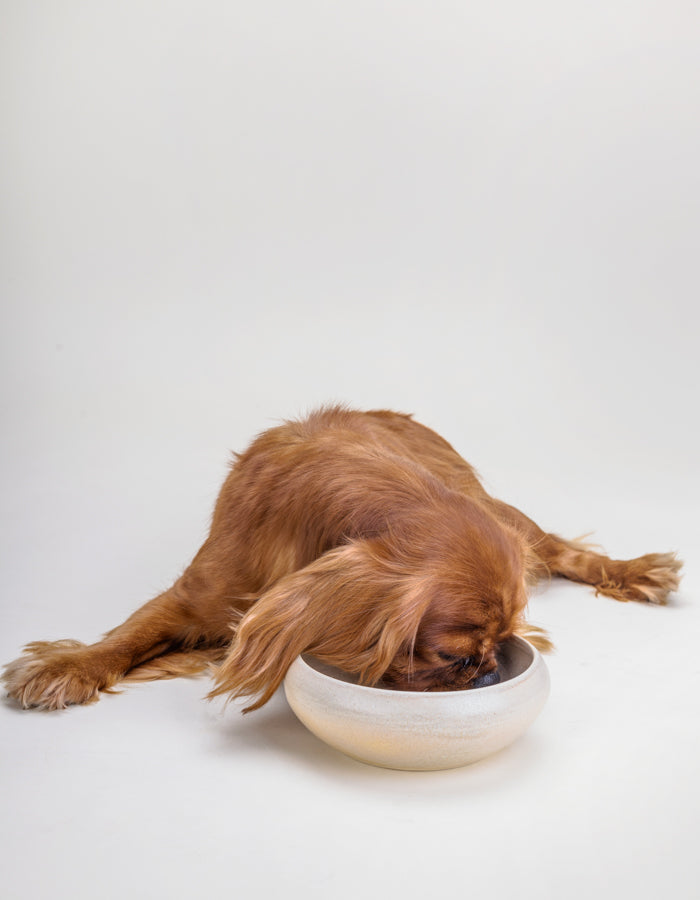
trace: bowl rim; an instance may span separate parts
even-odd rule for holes
[[[304,653],[297,657],[293,665],[300,664],[321,681],[326,681],[335,685],[342,685],[341,690],[357,691],[375,696],[396,698],[396,702],[406,702],[398,698],[424,698],[428,697],[443,698],[433,702],[446,702],[444,698],[483,696],[486,691],[492,696],[512,690],[530,677],[537,667],[546,665],[538,649],[521,635],[512,635],[506,642],[513,641],[522,645],[532,655],[529,663],[521,673],[505,681],[479,688],[467,688],[459,690],[435,691],[415,691],[377,687],[345,681],[323,672],[308,663],[304,656],[313,657],[313,653]]]

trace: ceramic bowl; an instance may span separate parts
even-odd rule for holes
[[[288,671],[284,686],[288,702],[300,721],[318,737],[333,747],[362,762],[393,769],[418,770],[446,769],[467,765],[505,748],[526,730],[540,712],[549,694],[549,676],[545,663],[538,651],[522,638],[513,636],[501,646],[499,657],[500,682],[486,687],[447,692],[414,692],[359,685],[352,677],[307,655],[297,658]]]

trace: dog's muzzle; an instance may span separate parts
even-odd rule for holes
[[[481,688],[496,684],[500,682],[500,676],[498,670],[494,670],[477,677],[473,680],[470,685],[471,688]]]

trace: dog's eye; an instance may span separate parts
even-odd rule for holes
[[[462,668],[468,668],[473,663],[473,657],[469,656],[465,657],[446,653],[437,650],[437,655],[444,661],[452,663],[459,663]]]

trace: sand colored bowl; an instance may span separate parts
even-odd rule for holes
[[[528,728],[540,712],[549,694],[549,676],[545,663],[538,651],[522,638],[514,636],[502,645],[499,655],[500,683],[477,689],[441,692],[414,692],[359,685],[347,674],[305,655],[296,659],[286,676],[284,687],[289,704],[299,719],[315,735],[333,747],[362,762],[393,769],[432,770],[460,767],[484,758],[508,746]]]

